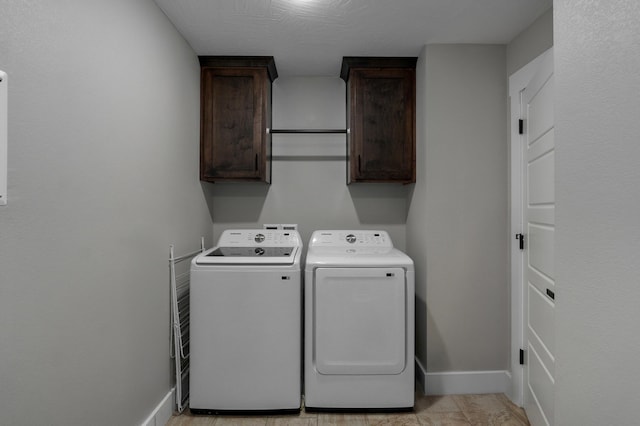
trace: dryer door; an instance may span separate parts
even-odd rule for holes
[[[315,274],[314,297],[314,362],[318,373],[327,375],[344,374],[354,375],[383,374],[400,374],[405,368],[406,328],[406,287],[404,270],[400,268],[317,268]]]

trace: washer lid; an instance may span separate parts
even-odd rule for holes
[[[215,247],[196,257],[195,263],[205,265],[209,264],[228,265],[293,265],[298,257],[302,246],[300,237],[297,231],[293,231],[254,229],[241,229],[239,230],[228,230],[224,231]]]
[[[203,265],[211,264],[226,265],[293,265],[300,247],[214,247],[195,258],[196,264]]]

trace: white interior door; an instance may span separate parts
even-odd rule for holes
[[[555,222],[554,166],[555,160],[553,89],[553,55],[550,51],[540,63],[540,67],[522,94],[522,109],[524,118],[523,159],[523,198],[525,254],[523,299],[524,303],[524,334],[526,350],[524,386],[524,406],[532,426],[554,424],[555,353],[555,297],[554,244]]]

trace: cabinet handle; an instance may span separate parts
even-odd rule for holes
[[[258,171],[258,154],[256,154],[255,157],[255,171]]]

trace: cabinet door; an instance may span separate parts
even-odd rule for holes
[[[266,162],[267,152],[267,137],[266,133],[270,83],[266,69],[256,68],[227,68],[203,67],[201,82],[201,134],[200,179],[207,181],[244,180],[269,181]]]
[[[348,99],[350,133],[349,137],[350,163],[349,177],[351,182],[415,182],[415,69],[351,69]]]

